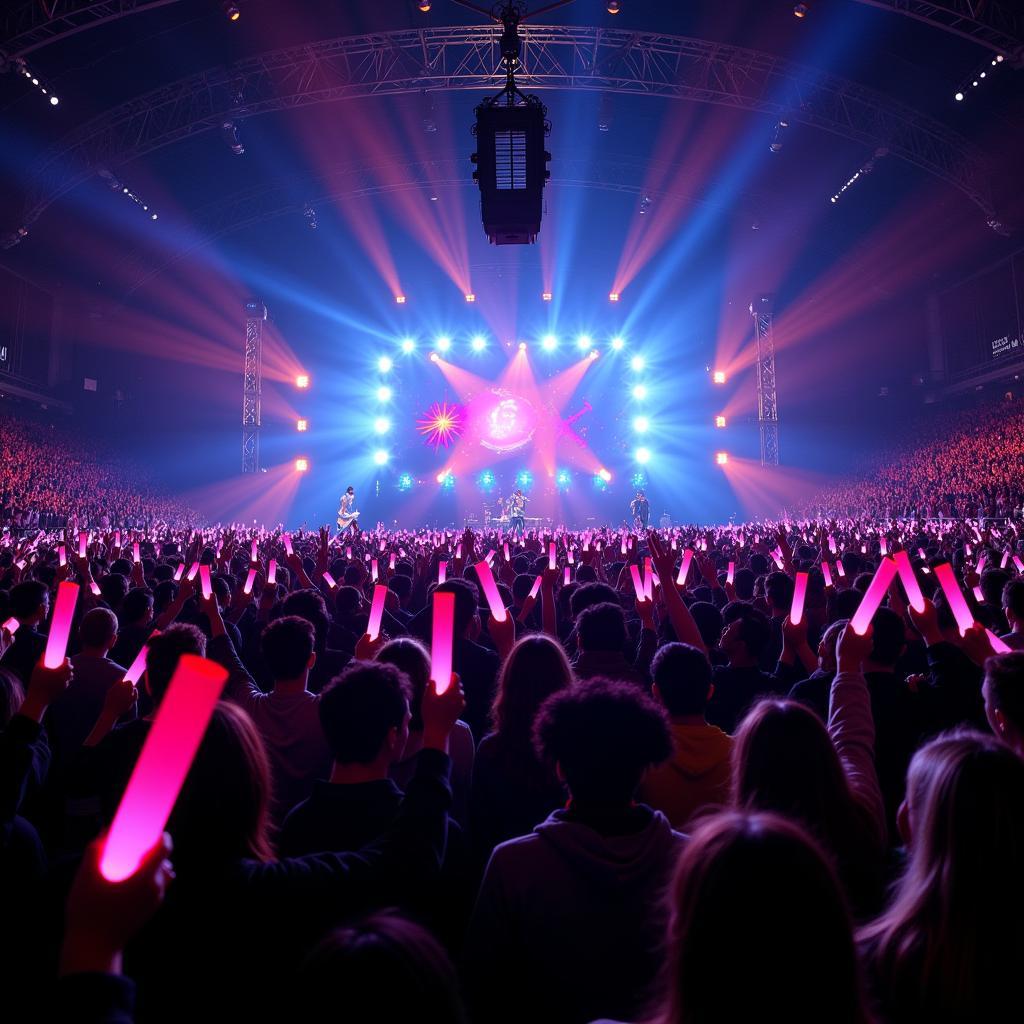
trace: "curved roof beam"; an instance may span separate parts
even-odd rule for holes
[[[339,38],[257,55],[225,68],[212,69],[149,92],[94,118],[54,144],[32,170],[22,230],[35,221],[52,203],[105,166],[113,168],[234,119],[332,101],[427,90],[480,90],[500,87],[498,31],[489,26],[431,28]],[[859,84],[757,51],[700,39],[588,27],[531,25],[523,31],[521,86],[528,89],[590,90],[694,100],[783,117],[890,153],[961,191],[990,218],[994,219],[986,160],[966,139],[938,121]]]

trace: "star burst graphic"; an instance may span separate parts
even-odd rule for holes
[[[417,429],[425,438],[425,443],[436,450],[443,445],[446,449],[462,434],[464,427],[464,410],[460,406],[443,401],[433,403],[422,418],[418,420]]]

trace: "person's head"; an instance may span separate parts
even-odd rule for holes
[[[261,653],[274,681],[305,681],[316,660],[315,646],[316,640],[314,627],[309,621],[296,615],[285,615],[269,623],[264,629],[260,638]]]
[[[230,701],[221,701],[216,707],[167,826],[173,838],[175,866],[208,865],[244,859],[271,860],[272,850],[269,838],[270,822],[271,779],[268,755],[258,730],[246,712]],[[168,635],[169,630],[153,640],[160,640]]]
[[[908,769],[906,798],[898,817],[899,829],[909,848],[909,861],[887,910],[865,930],[864,937],[872,950],[873,971],[884,986],[901,985],[919,992],[926,1009],[919,1019],[993,1019],[977,1005],[1004,1006],[1016,989],[1018,968],[1024,957],[1024,941],[1019,924],[1024,911],[1024,880],[1020,868],[1024,839],[1024,760],[993,737],[963,731],[939,736],[917,750]]]
[[[570,613],[574,622],[584,610],[597,604],[610,603],[616,604],[618,599],[614,589],[607,584],[597,581],[593,581],[579,586],[573,591],[570,601]]]
[[[116,643],[118,628],[118,618],[113,612],[106,608],[96,607],[89,610],[82,618],[79,628],[79,637],[83,651],[105,655]]]
[[[479,611],[480,594],[476,585],[468,580],[455,578],[437,586],[436,591],[454,594],[454,633],[456,637],[474,639],[478,636],[481,630]]]
[[[667,715],[663,709],[633,684],[596,678],[557,692],[547,699],[536,714],[533,731],[535,748],[541,761],[554,769],[567,785],[574,802],[594,806],[615,807],[629,804],[647,767],[663,763],[672,753],[672,740]]]
[[[406,675],[410,685],[410,718],[409,727],[410,731],[423,731],[422,700],[429,682],[430,670],[430,656],[426,648],[417,640],[410,637],[399,637],[389,641],[378,650],[375,657],[375,661],[394,666]]]
[[[849,619],[841,619],[828,626],[822,635],[817,648],[818,664],[819,669],[826,672],[835,672],[837,668],[836,649],[839,636]]]
[[[731,666],[743,666],[756,664],[771,638],[771,625],[766,615],[751,606],[738,602],[732,602],[723,609],[724,627],[722,631],[720,645]]]
[[[5,729],[12,716],[17,713],[23,703],[25,694],[21,681],[15,673],[8,669],[0,668],[0,730]]]
[[[199,628],[191,624],[175,623],[159,634],[150,638],[147,643],[146,670],[145,675],[147,692],[155,705],[159,704],[170,683],[182,654],[191,654],[204,657],[206,653],[206,637]]]
[[[105,602],[111,607],[118,610],[129,589],[129,576],[116,572],[111,572],[99,580],[100,595]]]
[[[404,673],[393,665],[379,662],[353,662],[324,688],[319,701],[319,720],[335,763],[343,765],[387,765],[402,755],[408,737],[410,685]]]
[[[50,603],[49,591],[44,584],[36,580],[26,580],[15,585],[10,592],[10,614],[24,626],[34,626],[44,622],[48,618]]]
[[[346,489],[346,493],[350,495],[354,495],[354,487],[350,485]]]
[[[1020,632],[1024,631],[1024,577],[1018,577],[1008,581],[1003,588],[1001,596],[1001,605],[1010,630]]]
[[[903,618],[890,608],[879,608],[872,617],[873,637],[873,646],[868,660],[877,668],[892,669],[906,649],[906,635]]]
[[[408,576],[396,574],[390,578],[387,585],[390,591],[395,594],[399,604],[403,608],[407,606],[411,597],[413,585],[412,579]]]
[[[300,970],[296,996],[299,1001],[299,1019],[315,1019],[322,1016],[324,1007],[336,1004],[342,992],[346,1018],[357,1022],[382,1018],[382,999],[386,1001],[386,1018],[398,1021],[424,1020],[458,1024],[469,1024],[461,999],[456,971],[442,945],[425,928],[393,912],[379,912],[333,931],[309,954]]]
[[[695,601],[690,607],[690,612],[705,645],[709,650],[718,646],[722,631],[723,625],[722,613],[711,601]]]
[[[523,637],[516,642],[499,672],[491,715],[492,728],[506,742],[528,745],[531,739],[532,727],[538,708],[552,694],[571,686],[573,682],[573,671],[561,644],[544,634],[532,634]]]
[[[980,584],[986,603],[994,608],[1000,607],[1002,597],[1007,583],[1011,581],[1010,575],[1007,571],[996,566],[992,566],[984,571],[981,575],[981,580]]]
[[[288,616],[299,616],[312,624],[316,632],[318,647],[326,638],[326,634],[329,624],[325,601],[320,593],[311,589],[306,589],[291,592],[282,604],[282,614]]]
[[[816,842],[797,825],[777,815],[732,811],[706,818],[696,827],[679,860],[668,893],[669,926],[662,995],[654,1019],[659,1024],[746,1021],[777,1019],[797,1024],[823,1021],[865,1024],[872,1018],[866,1008],[849,913],[836,874]],[[793,967],[799,963],[799,982],[794,984]]]
[[[137,587],[128,591],[121,602],[118,611],[119,622],[126,626],[145,626],[152,619],[154,603],[154,595],[149,589],[142,587]]]
[[[781,571],[774,571],[767,576],[765,583],[765,598],[774,616],[788,614],[792,603],[794,588],[794,582],[787,574]]]
[[[986,660],[982,691],[987,719],[994,734],[1018,752],[1024,755],[1024,651],[1016,651],[990,657]]]
[[[703,715],[713,690],[711,665],[705,653],[696,647],[682,643],[670,643],[661,647],[655,655],[651,665],[652,691],[655,697],[665,708],[672,718]]]
[[[624,614],[621,607],[617,603],[605,602],[585,608],[579,615],[576,622],[578,644],[581,651],[587,653],[607,653],[622,652],[626,641],[626,630]]]

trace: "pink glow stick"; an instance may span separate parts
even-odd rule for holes
[[[655,579],[651,557],[645,557],[643,578],[645,599],[653,600],[653,590]]]
[[[377,640],[380,634],[382,618],[384,610],[385,601],[388,591],[386,586],[378,584],[374,588],[367,630],[371,640]]]
[[[60,567],[64,567],[67,565],[66,548],[65,544],[60,544],[58,551],[59,559],[59,563]]]
[[[967,629],[973,625],[974,618],[957,582],[952,568],[949,563],[944,563],[935,567],[934,571],[956,621],[961,635],[965,635]]]
[[[346,546],[346,559],[351,560],[352,558],[352,550],[351,546]]]
[[[872,617],[881,604],[892,581],[899,572],[895,562],[885,557],[881,562],[857,610],[850,621],[851,628],[859,635],[864,635],[870,625]]]
[[[395,569],[397,554],[392,552],[389,559],[389,570],[393,570]]]
[[[145,671],[148,652],[148,642],[154,637],[159,635],[160,630],[154,630],[140,650],[126,672],[123,680],[136,685]]]
[[[504,542],[503,547],[503,552],[506,563],[510,561],[510,551],[508,542]]]
[[[115,816],[101,855],[100,872],[110,882],[122,881],[136,871],[144,855],[155,843],[165,826],[188,773],[228,676],[227,670],[213,662],[190,654],[183,654],[150,729]]]
[[[455,556],[455,560],[461,560],[462,556],[462,545],[460,542],[456,547]]]
[[[204,600],[208,600],[212,595],[212,583],[210,575],[210,567],[206,564],[200,565],[199,574],[202,592]]]
[[[114,547],[118,549],[121,547],[121,530],[116,530],[114,538]]]
[[[975,585],[973,588],[973,594],[976,600],[980,603],[984,603],[985,599],[984,594],[980,585]]]
[[[804,572],[797,572],[795,582],[792,604],[789,618],[792,624],[797,625],[802,621],[808,581],[808,573]]]
[[[833,581],[830,568],[828,562],[823,562],[821,567],[826,587],[833,587]]]
[[[90,590],[93,595],[97,597],[101,595],[101,590],[98,584],[95,580],[90,580]]]
[[[1009,549],[1004,551],[1000,564],[1000,569],[1005,569],[1006,566],[1009,560],[1010,553]]]
[[[735,561],[728,561],[726,581],[730,585],[734,584],[735,566]]]
[[[834,535],[829,534],[828,539],[829,552],[835,555],[837,550],[836,547],[836,543]]]
[[[542,576],[537,576],[528,596],[530,600],[535,600],[540,590],[542,583]]]
[[[972,555],[972,545],[969,543],[965,543],[965,550],[967,555],[970,556]]]
[[[926,553],[922,547],[919,547],[918,552],[920,557],[922,561],[926,561],[927,559]]]
[[[625,556],[627,553],[627,543],[625,535],[622,535],[621,540],[620,549],[621,555]]]
[[[442,584],[446,582],[446,577],[447,561],[440,561],[438,568],[438,585]]]
[[[386,539],[381,539],[379,543],[379,551],[382,552],[386,549]]]
[[[60,666],[64,660],[79,590],[78,584],[64,580],[59,585],[50,625],[50,629],[43,659],[44,668],[54,669]]]
[[[1024,563],[1018,555],[1014,555],[1012,560],[1019,573],[1024,574]]]
[[[432,616],[431,677],[439,694],[445,692],[451,684],[453,657],[453,639],[455,594],[435,590],[433,595]]]
[[[496,553],[494,549],[490,549],[484,559],[488,566],[492,566]]]
[[[893,556],[896,563],[901,581],[911,606],[913,610],[919,613],[923,612],[925,607],[925,600],[909,558],[908,554],[905,550],[897,553]]]
[[[676,551],[678,548],[678,543],[676,538],[672,538],[670,547],[672,551]]]
[[[574,554],[572,548],[567,548],[567,561],[569,565],[575,564]]]
[[[845,572],[845,568],[841,560],[836,560],[836,567],[839,577],[845,578],[846,574]]]
[[[251,562],[256,562],[258,559],[258,543],[254,538],[251,543],[250,558]]]
[[[257,572],[256,569],[250,568],[247,574],[246,580],[243,587],[243,594],[250,594],[252,591]]]
[[[990,630],[986,629],[986,633],[996,654],[1011,653],[1012,648]]]
[[[283,534],[282,539],[287,555],[289,556],[293,555],[293,547],[291,537],[287,534]]]
[[[8,632],[12,637],[17,631],[20,626],[19,620],[13,617],[11,617],[2,624],[2,628]]]
[[[374,557],[371,561],[371,577],[373,582],[376,583],[379,577],[378,566],[378,560]]]
[[[138,542],[133,542],[133,562],[138,563],[141,561],[140,550],[140,546]]]
[[[568,586],[571,582],[571,567],[567,565],[564,567],[563,582],[563,586]]]
[[[693,555],[693,550],[686,548],[684,551],[680,569],[676,581],[678,585],[684,585]]]
[[[888,555],[888,551],[887,540],[883,535],[880,539],[880,551],[882,555]]]
[[[329,571],[324,571],[322,577],[327,583],[330,589],[335,589],[337,585],[336,581],[334,579],[331,575]]]
[[[556,546],[554,542],[549,543],[548,562],[548,566],[550,570],[554,570],[556,567]]]
[[[976,571],[980,577],[981,573],[982,575],[986,562],[986,558],[983,554],[979,559]]]
[[[641,602],[646,599],[646,593],[644,584],[638,566],[631,563],[629,567],[636,596],[636,600]]]
[[[277,565],[277,559],[271,559],[269,563],[268,574],[268,584],[272,586],[276,585]]]
[[[184,573],[184,564],[182,561],[177,567],[174,574],[173,579],[176,583],[180,581]]]
[[[86,557],[87,536],[87,532],[79,532],[79,549],[78,553],[80,558]]]
[[[188,572],[186,578],[189,582],[193,581],[199,572],[200,564],[198,561],[193,563]]]
[[[476,569],[484,595],[487,601],[492,617],[499,622],[504,622],[508,616],[493,576],[490,565],[485,560],[476,564]]]

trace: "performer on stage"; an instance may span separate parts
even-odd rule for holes
[[[636,529],[647,530],[649,521],[650,511],[649,503],[642,490],[638,490],[636,495],[630,505],[630,511],[634,521],[634,525]]]
[[[519,488],[515,488],[509,500],[508,510],[510,525],[510,535],[515,536],[522,536],[525,532],[525,522],[524,518],[526,505],[528,500]]]
[[[351,525],[354,531],[356,528],[355,524],[360,514],[355,508],[355,494],[354,487],[349,486],[341,498],[338,512],[337,523],[339,530],[343,532]]]

